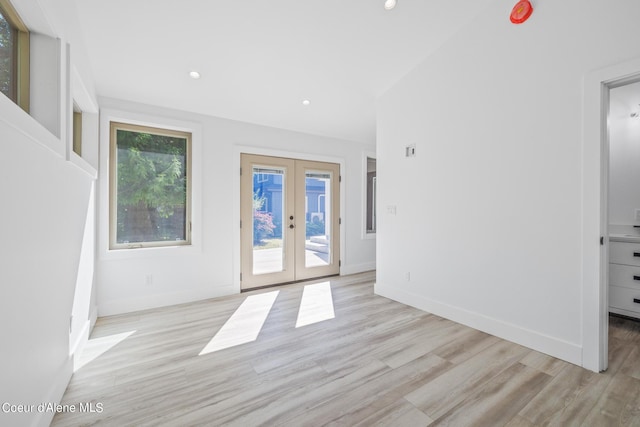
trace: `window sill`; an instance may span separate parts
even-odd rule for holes
[[[94,180],[98,179],[97,178],[97,170],[85,160],[74,152],[71,151],[69,161],[88,175]]]
[[[26,112],[6,96],[0,94],[0,119],[27,137],[38,145],[50,150],[59,156],[64,158],[66,154],[65,144],[59,138],[54,135],[34,118]]]
[[[161,246],[157,247],[141,247],[133,248],[107,249],[102,252],[101,259],[106,260],[140,259],[145,258],[156,258],[182,256],[190,256],[201,253],[201,248],[193,244],[187,245]]]

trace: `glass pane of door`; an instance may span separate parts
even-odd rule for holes
[[[253,274],[256,275],[280,272],[285,268],[284,256],[283,231],[284,218],[285,170],[280,168],[253,166],[253,173],[253,254]]]
[[[305,267],[313,267],[326,266],[330,264],[331,256],[331,246],[330,242],[332,218],[331,217],[331,173],[325,172],[307,171],[305,174]]]

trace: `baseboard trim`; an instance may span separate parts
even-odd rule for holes
[[[102,317],[107,316],[129,313],[144,310],[169,306],[224,296],[240,293],[235,285],[228,285],[210,289],[196,290],[143,296],[139,297],[108,301],[101,301],[98,305],[98,316]]]
[[[79,355],[80,355],[82,351],[88,340],[90,334],[91,328],[91,323],[90,318],[84,322],[81,332],[78,335],[77,339],[73,344],[70,349],[70,353],[74,359]]]
[[[90,327],[89,334],[90,334],[94,327],[97,320],[98,314],[98,309],[97,305],[95,305],[91,307],[90,316],[89,314]]]
[[[364,263],[352,265],[345,265],[340,268],[340,275],[350,275],[364,272],[371,271],[376,269],[376,262],[374,261],[372,262]]]
[[[60,403],[71,379],[73,372],[73,362],[71,358],[68,358],[60,370],[48,392],[43,397],[40,403]],[[36,411],[31,425],[35,427],[46,427],[51,425],[55,413],[46,411],[42,412]]]
[[[443,303],[409,292],[398,289],[397,287],[376,283],[374,292],[379,295],[445,318],[495,336],[535,350],[579,366],[582,366],[582,347],[578,345],[487,316]]]

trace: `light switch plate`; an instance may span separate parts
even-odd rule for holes
[[[405,147],[405,156],[408,157],[414,157],[416,153],[416,149],[415,144],[413,144]]]

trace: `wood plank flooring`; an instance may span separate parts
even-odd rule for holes
[[[610,317],[610,368],[601,375],[373,294],[374,272],[330,279],[335,318],[295,328],[303,289],[314,281],[182,305],[99,319],[83,357],[86,364],[75,373],[62,401],[65,405],[102,404],[102,412],[65,412],[56,414],[52,426],[112,425],[117,426],[414,426],[640,426],[640,323],[616,317]],[[269,292],[278,293],[256,340],[202,355],[198,355],[248,297]],[[248,313],[246,322],[257,321],[264,309]]]

